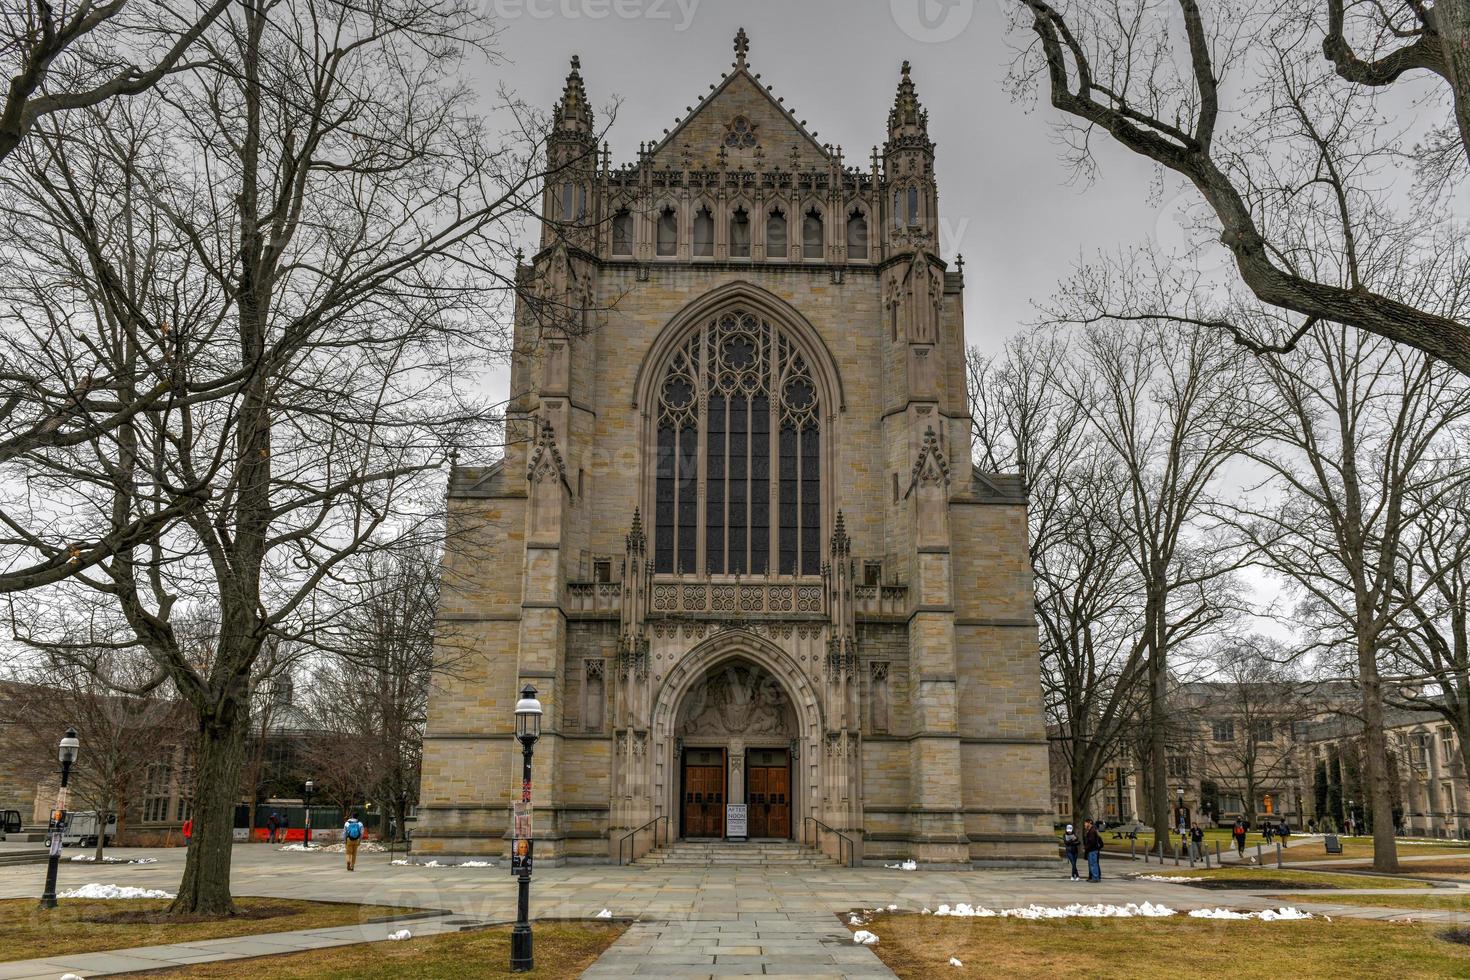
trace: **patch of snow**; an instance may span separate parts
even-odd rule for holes
[[[942,905],[935,912],[935,916],[966,917],[996,917],[1026,919],[1131,917],[1166,917],[1176,915],[1175,911],[1165,906],[1146,902],[1140,904],[1131,903],[1121,906],[1106,904],[1087,905],[1076,903],[1060,907],[1042,906],[1033,904],[1026,907],[996,910],[959,903],[954,906]]]
[[[173,899],[176,895],[160,890],[110,884],[89,883],[80,887],[63,892],[57,897],[77,899]]]
[[[1145,880],[1172,883],[1196,882],[1202,879],[1190,876],[1179,876],[1157,875],[1144,874],[1135,877],[1139,880]]]
[[[859,930],[853,934],[853,941],[855,944],[868,945],[873,945],[879,943],[879,938],[874,934],[866,930]]]
[[[102,862],[109,864],[146,864],[157,863],[159,859],[150,857],[136,858],[123,858],[111,856],[103,856]],[[69,859],[73,862],[96,862],[95,855],[78,855]]]
[[[888,911],[895,911],[899,908],[896,904],[890,904],[886,907]]]
[[[391,865],[398,866],[405,866],[410,864],[411,862],[405,859],[395,859],[391,861]]]
[[[885,865],[885,868],[898,870],[913,871],[917,870],[917,863],[914,859],[909,859],[897,864]]]
[[[1300,920],[1313,918],[1312,914],[1292,907],[1284,907],[1276,909],[1268,909],[1257,912],[1243,912],[1222,908],[1193,910],[1188,913],[1190,917],[1198,918],[1240,920],[1258,919],[1264,921]]]
[[[474,860],[459,863],[457,867],[475,868],[486,867],[490,867],[494,866],[494,862]]]
[[[949,965],[957,967],[962,967],[963,965],[962,961],[955,957],[951,957],[949,960]]]
[[[390,934],[387,938],[393,941],[404,941],[412,938],[412,933],[407,929],[401,929]]]
[[[921,910],[921,915],[928,915],[932,914],[930,909],[926,907]]]
[[[386,853],[389,849],[382,844],[375,841],[359,840],[359,853]],[[345,853],[346,847],[345,842],[339,841],[333,844],[321,846],[313,845],[313,850],[319,849],[324,851],[336,853]]]
[[[301,843],[291,843],[278,848],[278,851],[285,852],[314,852],[324,850],[321,846],[316,844],[308,845]]]
[[[68,973],[61,976],[58,980],[83,980],[83,978],[75,974],[71,973]]]
[[[866,924],[866,920],[855,914],[851,914],[848,921],[850,925],[862,925]]]
[[[603,908],[593,917],[599,919],[608,919],[612,918],[612,914],[609,908]]]

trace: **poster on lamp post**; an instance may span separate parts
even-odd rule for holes
[[[513,842],[511,868],[513,876],[530,876],[532,871],[533,841],[525,838],[517,838]]]

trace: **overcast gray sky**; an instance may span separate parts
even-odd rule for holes
[[[640,141],[657,139],[731,67],[734,35],[742,25],[750,36],[750,65],[824,141],[842,146],[849,163],[866,165],[873,145],[882,143],[902,61],[908,59],[936,141],[944,256],[965,256],[967,326],[970,343],[989,350],[1034,314],[1031,301],[1047,297],[1078,256],[1162,234],[1166,245],[1182,238],[1172,217],[1174,207],[1149,196],[1150,166],[1098,140],[1101,177],[1091,188],[1071,181],[1054,139],[1058,114],[1047,105],[1032,108],[1012,101],[1004,81],[1013,54],[1006,35],[1005,0],[504,0],[483,0],[485,13],[501,26],[500,47],[508,61],[490,73],[528,102],[549,109],[560,95],[571,54],[579,54],[590,99],[598,108],[622,100],[609,138],[614,162],[633,161]]]

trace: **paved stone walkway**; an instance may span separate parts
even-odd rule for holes
[[[389,933],[407,927],[416,937],[458,931],[462,925],[447,923],[444,915],[428,919],[419,918],[387,922],[285,932],[89,953],[60,954],[50,957],[0,963],[0,980],[54,980],[67,973],[88,977],[186,966],[203,963],[305,951],[386,940]]]
[[[582,976],[587,980],[634,977],[703,978],[726,976],[760,976],[825,980],[896,977],[868,947],[853,944],[850,932],[830,913],[744,913],[729,918],[636,923]]]
[[[853,945],[841,917],[852,909],[897,906],[908,911],[960,902],[1003,908],[1039,904],[1156,902],[1178,909],[1224,906],[1254,910],[1283,904],[1269,893],[1206,891],[1179,884],[1132,879],[1134,873],[1173,874],[1173,867],[1114,859],[1104,861],[1104,882],[1092,885],[1067,881],[1060,860],[1055,871],[906,872],[881,868],[801,869],[793,873],[753,868],[661,869],[600,865],[537,869],[532,891],[532,916],[537,919],[589,919],[606,907],[616,918],[639,920],[588,976],[675,976],[770,975],[890,977],[871,950]],[[460,927],[463,921],[506,921],[515,915],[515,883],[505,868],[432,868],[391,865],[387,854],[362,854],[355,874],[346,873],[341,854],[280,852],[265,844],[236,847],[231,886],[236,894],[405,906],[450,911],[455,921],[407,923],[415,934]],[[179,945],[180,962],[382,940],[393,930],[380,923],[301,932]],[[62,890],[93,882],[174,890],[182,871],[183,851],[176,849],[118,851],[118,855],[158,857],[158,864],[100,866],[64,861],[59,875]],[[109,972],[167,965],[158,946],[109,954],[80,954],[47,960],[28,972],[19,963],[0,964],[0,980]],[[1326,892],[1321,900],[1293,903],[1310,911],[1368,919],[1410,918],[1433,922],[1470,922],[1466,913],[1352,906],[1334,903]],[[0,866],[0,897],[38,897],[44,877],[44,865]],[[1454,894],[1450,889],[1388,892]],[[675,957],[659,963],[648,956]]]

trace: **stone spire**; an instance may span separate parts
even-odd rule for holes
[[[904,60],[902,67],[902,75],[898,87],[894,105],[889,116],[889,134],[890,142],[916,137],[927,142],[927,111],[923,109],[918,99],[915,86],[911,77],[911,64]]]
[[[570,133],[589,136],[593,133],[594,119],[580,72],[580,58],[575,55],[571,58],[571,66],[566,81],[562,97],[554,110],[554,121],[553,130],[558,133]]]
[[[747,62],[749,50],[749,39],[747,34],[743,27],[738,30],[734,43],[734,48],[736,56],[735,68],[742,69],[747,66]]]

